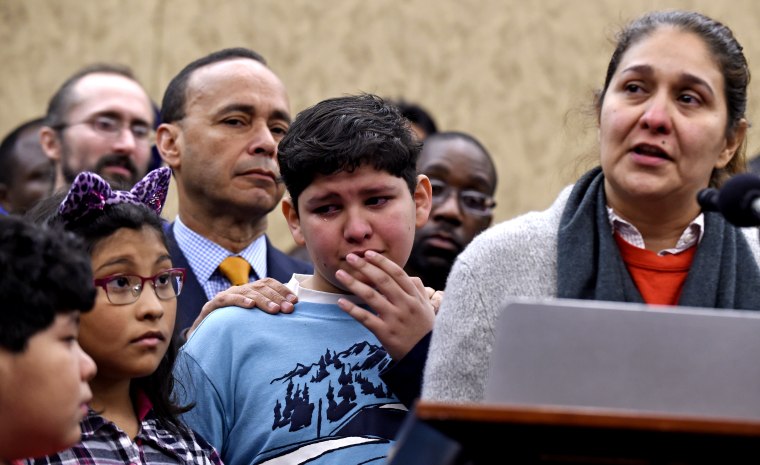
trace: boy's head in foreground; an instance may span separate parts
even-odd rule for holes
[[[67,448],[80,440],[81,432],[79,423],[86,413],[91,394],[88,384],[96,369],[93,360],[78,346],[79,313],[92,309],[96,295],[89,256],[80,241],[71,234],[62,231],[33,226],[20,218],[2,217],[0,221],[0,334],[0,445],[0,461],[47,454]]]
[[[325,100],[301,112],[278,147],[278,158],[282,177],[290,196],[283,201],[283,212],[297,244],[306,246],[316,269],[310,286],[316,290],[338,293],[346,293],[334,275],[337,270],[345,267],[346,254],[353,253],[362,256],[366,250],[376,251],[403,267],[410,254],[416,228],[425,224],[431,207],[431,188],[428,178],[416,174],[416,163],[421,148],[404,118],[394,106],[373,95],[365,94]]]

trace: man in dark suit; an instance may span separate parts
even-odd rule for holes
[[[277,145],[288,129],[291,121],[288,97],[283,83],[267,66],[264,59],[254,51],[242,48],[232,48],[212,53],[189,64],[171,81],[163,97],[160,126],[157,131],[157,147],[163,159],[173,170],[178,190],[178,217],[167,229],[173,265],[188,268],[185,286],[179,298],[175,334],[192,325],[204,304],[217,293],[235,285],[265,277],[287,281],[293,273],[312,273],[312,266],[287,256],[272,246],[266,236],[267,214],[276,207],[284,193],[277,161]]]

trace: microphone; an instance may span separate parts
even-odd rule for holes
[[[756,175],[745,173],[730,178],[722,188],[717,196],[717,201],[718,209],[728,221],[737,226],[742,227],[756,226],[760,225],[760,178]]]
[[[718,204],[719,191],[714,188],[705,188],[698,192],[697,200],[703,211],[720,211]]]

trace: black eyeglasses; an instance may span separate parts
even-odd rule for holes
[[[448,199],[452,192],[456,191],[458,202],[462,209],[474,215],[481,216],[491,215],[496,204],[492,197],[479,191],[471,190],[460,190],[452,187],[445,182],[438,179],[430,178],[432,189],[432,200],[434,204],[440,204],[444,202]]]
[[[124,129],[128,128],[137,142],[144,143],[152,143],[153,129],[146,123],[136,122],[130,123],[114,116],[104,115],[100,115],[90,119],[74,123],[61,123],[52,127],[57,130],[63,130],[69,127],[83,124],[87,125],[95,132],[107,138],[115,139],[119,137]]]
[[[146,281],[150,282],[157,297],[161,300],[169,300],[177,297],[180,293],[182,289],[185,277],[185,268],[173,268],[164,270],[153,276],[149,277],[144,277],[136,275],[112,275],[101,278],[94,279],[94,284],[99,287],[103,288],[110,303],[114,305],[127,305],[136,302],[139,298],[143,290]]]

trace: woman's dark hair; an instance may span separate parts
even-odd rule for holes
[[[163,221],[156,213],[146,206],[127,203],[108,205],[102,210],[94,211],[73,223],[65,223],[58,213],[58,207],[66,196],[67,192],[60,192],[37,204],[26,216],[31,220],[39,224],[56,225],[79,236],[83,240],[90,256],[98,243],[124,228],[136,230],[146,227],[154,229],[168,250]],[[172,394],[175,382],[172,369],[177,355],[177,342],[172,338],[166,353],[153,373],[145,377],[133,379],[130,385],[130,394],[134,404],[138,392],[142,391],[153,404],[153,410],[167,429],[178,433],[187,429],[177,416],[189,410],[192,406],[179,406],[174,403]]]
[[[611,81],[624,55],[630,48],[662,27],[672,27],[685,32],[693,33],[702,39],[709,49],[721,72],[724,79],[724,90],[728,113],[726,132],[726,137],[733,137],[741,122],[746,116],[747,90],[750,79],[750,73],[743,49],[729,28],[721,23],[697,12],[673,10],[648,13],[634,20],[618,33],[616,46],[609,63],[603,88],[596,93],[595,102],[596,111],[598,116]],[[721,169],[713,170],[710,181],[710,187],[719,187],[731,175],[745,171],[746,163],[746,142],[743,142],[727,166]]]

